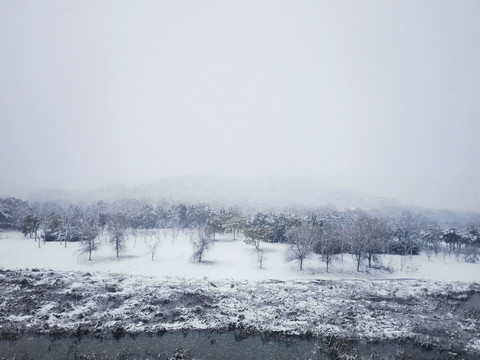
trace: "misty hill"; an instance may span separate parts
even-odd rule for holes
[[[29,200],[33,201],[58,200],[84,201],[105,200],[113,200],[125,198],[177,201],[192,203],[205,202],[223,206],[238,206],[248,209],[281,209],[290,208],[294,209],[315,208],[326,206],[333,206],[339,209],[354,208],[371,209],[375,208],[380,209],[400,206],[399,202],[392,199],[382,198],[342,188],[307,178],[281,177],[267,177],[255,179],[234,179],[207,177],[169,177],[153,183],[134,186],[118,185],[112,185],[85,192],[72,192],[61,190],[48,190],[36,192],[29,196]]]

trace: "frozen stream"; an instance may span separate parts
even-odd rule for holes
[[[233,360],[258,359],[329,359],[337,353],[320,340],[291,337],[283,339],[266,339],[257,334],[241,340],[236,339],[234,332],[196,331],[168,332],[163,335],[151,335],[141,334],[134,336],[126,336],[117,340],[112,338],[106,339],[88,337],[76,338],[51,339],[47,336],[25,335],[15,341],[0,340],[0,358],[5,359],[97,359],[168,359],[180,348],[185,350],[194,359],[229,359]],[[421,347],[406,343],[398,344],[393,342],[379,343],[360,342],[356,343],[342,344],[344,355],[350,354],[360,358],[370,358],[385,359],[406,358],[439,359],[449,359],[449,354],[436,351],[427,351]]]

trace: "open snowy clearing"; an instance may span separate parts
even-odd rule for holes
[[[329,273],[326,272],[326,267],[320,256],[313,254],[304,263],[304,270],[300,271],[297,261],[287,261],[288,245],[263,243],[260,246],[264,253],[263,268],[259,268],[258,259],[254,247],[246,244],[242,239],[233,241],[230,234],[222,235],[215,241],[207,252],[202,263],[192,260],[192,247],[189,233],[172,235],[170,230],[159,230],[160,244],[152,262],[149,244],[157,240],[152,231],[148,237],[140,233],[135,237],[131,234],[126,241],[126,247],[118,259],[106,235],[101,240],[102,244],[99,250],[92,253],[92,261],[88,261],[88,254],[81,254],[81,243],[68,243],[66,249],[62,244],[55,242],[41,243],[41,248],[31,239],[18,232],[8,232],[1,235],[0,242],[0,267],[7,269],[41,268],[54,270],[95,271],[173,278],[198,279],[208,278],[213,280],[226,279],[264,280],[323,279],[389,279],[402,278],[444,281],[480,282],[480,264],[465,263],[461,258],[457,260],[454,255],[438,254],[436,259],[433,255],[429,261],[425,255],[411,257],[388,255],[377,256],[382,267],[391,269],[370,269],[364,264],[358,273],[353,257],[345,253],[342,261],[339,255],[330,266]]]

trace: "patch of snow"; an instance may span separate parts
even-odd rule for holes
[[[360,272],[356,271],[355,261],[350,254],[344,254],[343,259],[339,256],[332,263],[328,273],[319,255],[312,254],[304,263],[304,270],[300,272],[298,263],[286,260],[287,244],[279,244],[261,243],[264,252],[263,269],[260,269],[254,249],[244,243],[243,239],[233,241],[230,235],[221,235],[205,256],[205,262],[199,263],[192,260],[191,234],[185,232],[173,237],[171,231],[164,231],[165,238],[161,241],[153,262],[149,250],[149,242],[156,239],[140,236],[136,238],[131,235],[127,238],[126,248],[117,259],[107,236],[100,237],[101,248],[92,254],[92,261],[88,260],[87,254],[81,252],[81,243],[68,243],[67,248],[56,242],[41,244],[41,248],[31,239],[18,232],[7,232],[0,241],[0,266],[7,269],[44,268],[55,270],[72,270],[76,271],[118,273],[177,279],[208,279],[212,281],[225,279],[238,280],[245,279],[257,281],[265,280],[326,279],[332,280],[345,279],[410,279],[444,281],[480,282],[480,264],[474,264],[457,261],[453,255],[444,257],[440,255],[429,260],[425,255],[406,257],[392,255],[378,256],[380,263],[392,271],[369,269],[364,263]]]

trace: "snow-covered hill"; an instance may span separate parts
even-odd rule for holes
[[[291,177],[278,177],[272,176],[247,179],[220,177],[190,176],[178,177],[166,178],[153,183],[134,186],[114,185],[103,187],[92,191],[78,192],[59,190],[40,191],[30,194],[29,200],[36,201],[44,201],[68,199],[75,201],[112,200],[127,198],[149,198],[153,200],[165,199],[172,201],[181,201],[190,203],[205,202],[225,206],[238,206],[249,209],[316,208],[326,206],[334,206],[339,209],[350,208],[361,208],[366,209],[396,207],[401,206],[397,200],[383,198],[331,185],[320,181],[307,178]]]

